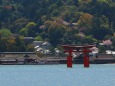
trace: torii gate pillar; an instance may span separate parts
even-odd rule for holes
[[[88,52],[86,48],[85,47],[83,51],[84,55],[84,67],[89,67],[89,55],[88,57],[89,52],[89,50]]]
[[[68,51],[69,55],[67,57],[67,67],[72,68],[72,50],[70,50]]]

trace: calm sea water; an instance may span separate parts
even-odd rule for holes
[[[0,86],[115,86],[115,64],[107,65],[109,64],[105,64],[101,65],[90,65],[90,68],[84,68],[83,65],[73,65],[73,68],[67,68],[66,65],[1,65],[0,68]]]

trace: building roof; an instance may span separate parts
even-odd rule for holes
[[[30,39],[34,40],[34,38],[32,37],[24,37],[24,39]]]

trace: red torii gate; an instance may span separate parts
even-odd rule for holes
[[[88,57],[89,52],[93,52],[92,51],[88,49],[91,48],[95,46],[96,45],[85,45],[81,46],[73,45],[62,45],[63,49],[64,47],[64,52],[69,54],[67,57],[67,67],[70,67],[71,69],[72,65],[72,52],[83,52],[84,56],[84,67],[89,67],[89,55]]]

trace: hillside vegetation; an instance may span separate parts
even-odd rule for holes
[[[24,51],[28,50],[29,51],[33,51],[33,46],[32,44],[28,44],[24,42],[23,37],[33,37],[36,39],[34,40],[43,41],[49,41],[53,46],[57,46],[63,44],[83,44],[88,43],[88,44],[101,42],[102,40],[106,40],[110,39],[112,42],[111,49],[115,50],[115,0],[0,0],[0,51]]]

